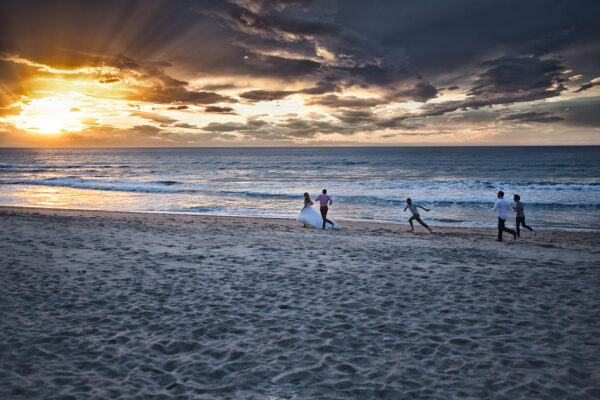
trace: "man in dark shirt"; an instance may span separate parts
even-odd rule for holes
[[[533,236],[535,236],[535,229],[525,224],[524,205],[520,200],[520,196],[517,194],[515,194],[514,197],[515,206],[513,208],[516,213],[516,233],[517,237],[520,237],[520,225],[529,230],[533,232]]]

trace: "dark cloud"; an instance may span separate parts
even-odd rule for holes
[[[240,97],[252,101],[267,101],[280,100],[292,95],[300,93],[305,94],[312,94],[317,95],[332,92],[337,92],[341,89],[335,83],[322,81],[317,83],[314,87],[298,90],[253,90],[240,94]]]
[[[213,122],[201,128],[202,130],[212,132],[236,132],[253,131],[268,125],[265,121],[254,118],[250,118],[244,123],[229,122],[225,123],[221,123]]]
[[[574,93],[578,93],[591,88],[595,85],[590,82],[583,84],[580,88],[574,91]]]
[[[227,90],[236,88],[237,87],[233,84],[230,83],[226,84],[215,84],[205,85],[200,88],[201,90],[208,91],[212,91]]]
[[[596,78],[584,84],[578,89],[573,92],[578,93],[591,88],[595,86],[600,85],[600,78]]]
[[[557,96],[566,89],[562,83],[566,81],[565,69],[560,60],[550,59],[541,59],[534,57],[507,57],[483,63],[487,70],[480,74],[475,81],[474,85],[467,93],[467,98],[459,101],[448,101],[434,104],[428,103],[421,107],[421,116],[435,116],[458,110],[476,109],[487,106],[503,105],[521,102],[528,102]]]
[[[352,135],[361,130],[359,127],[343,124],[334,123],[329,121],[317,120],[311,120],[296,118],[291,118],[280,123],[270,125],[268,129],[264,130],[261,134],[260,138],[267,139],[302,139],[313,138],[319,135],[329,135],[333,134]]]
[[[339,92],[340,90],[339,86],[335,82],[330,82],[322,81],[317,83],[314,87],[301,90],[300,92],[304,94],[315,95],[320,95],[332,92]]]
[[[597,40],[600,31],[595,16],[599,6],[592,1],[559,1],[550,7],[542,0],[524,2],[513,0],[500,2],[478,2],[459,0],[454,2],[434,1],[424,1],[417,4],[409,2],[373,2],[366,6],[358,0],[347,0],[335,20],[388,44],[402,47],[407,55],[411,66],[435,83],[435,76],[445,75],[452,71],[462,71],[466,78],[472,71],[472,67],[498,54],[523,55],[534,55],[539,56],[553,54],[592,40]]]
[[[462,125],[481,127],[498,120],[500,112],[492,108],[487,107],[482,109],[474,109],[466,111],[461,111],[441,117],[431,117],[426,120],[429,121],[437,121],[441,124],[444,124],[449,126],[455,123]]]
[[[128,114],[131,116],[135,116],[153,121],[161,124],[168,125],[175,123],[178,120],[167,117],[161,115],[157,113],[139,111],[135,111]]]
[[[368,123],[374,121],[374,115],[371,111],[367,110],[359,110],[347,109],[333,115],[341,121],[349,124]]]
[[[177,106],[172,106],[166,108],[169,110],[184,110],[189,109],[189,106],[184,105],[181,105]]]
[[[438,91],[431,83],[427,82],[419,82],[411,88],[398,91],[395,95],[397,98],[397,100],[411,100],[419,102],[425,102],[428,100],[437,96]]]
[[[527,111],[528,112],[515,113],[504,116],[499,119],[505,121],[512,121],[526,123],[550,123],[554,122],[563,121],[565,118],[547,112]]]
[[[374,98],[359,98],[355,96],[344,96],[342,97],[334,95],[326,95],[328,96],[311,97],[304,102],[308,105],[316,105],[334,108],[357,108],[374,107],[378,105],[385,104],[390,100]]]
[[[178,123],[173,125],[173,126],[179,128],[193,129],[197,129],[198,128],[196,125],[185,123]]]
[[[399,116],[395,117],[384,119],[379,120],[374,122],[377,127],[383,129],[391,129],[402,128],[406,124],[406,120],[409,116]]]
[[[432,131],[428,132],[418,131],[420,132],[408,131],[395,131],[397,132],[382,135],[383,138],[392,138],[400,136],[424,137],[429,136],[435,136],[448,134],[448,132]]]
[[[258,67],[270,63],[278,63],[271,65],[270,77],[274,78],[281,77],[281,72],[286,70],[288,79],[316,79],[327,76],[336,80],[336,85],[367,87],[371,85],[384,86],[417,74],[407,71],[403,49],[383,45],[376,40],[352,29],[352,24],[344,26],[335,21],[333,9],[329,8],[330,13],[321,14],[322,7],[306,6],[301,9],[287,6],[275,7],[263,3],[247,2],[236,2],[236,4],[220,3],[212,7],[195,8],[199,13],[212,16],[226,22],[236,34],[231,44],[245,50],[239,56],[243,60],[243,65],[247,74],[265,76]],[[282,68],[282,58],[294,63],[294,71]],[[272,59],[264,58],[270,56],[278,56]]]
[[[245,92],[240,94],[240,98],[241,97],[248,100],[259,102],[257,101],[268,101],[279,100],[284,98],[290,95],[297,93],[296,91],[278,91],[256,90]]]
[[[224,107],[212,106],[208,106],[204,108],[204,112],[207,113],[212,113],[231,114],[235,114],[234,108],[230,107]]]
[[[373,64],[361,64],[350,67],[336,69],[340,74],[340,81],[345,79],[348,83],[345,86],[358,86],[363,88],[367,88],[371,86],[385,86],[402,81],[406,79],[411,79],[415,76],[409,72],[405,67],[391,65],[389,66],[384,66]]]
[[[284,80],[291,80],[293,81],[310,78],[320,71],[321,65],[317,62],[310,60],[286,58],[287,57],[276,55],[267,55],[255,54],[242,62],[239,60],[232,60],[225,66],[216,67],[215,73],[239,75],[247,75],[266,78]]]
[[[523,92],[523,91],[537,93],[541,90],[545,90],[552,87],[552,84],[566,82],[566,78],[563,74],[566,68],[562,64],[562,60],[552,59],[542,59],[535,57],[504,57],[496,60],[484,62],[482,65],[489,68],[476,80],[474,86],[467,93],[473,96],[492,96],[497,94],[504,95],[508,93]]]
[[[223,3],[208,9],[196,9],[200,12],[216,16],[226,22],[236,31],[246,35],[239,39],[248,48],[261,51],[261,47],[252,39],[261,38],[263,48],[270,43],[272,48],[274,43],[279,43],[278,48],[296,52],[303,55],[307,58],[319,56],[315,45],[320,45],[335,54],[351,54],[356,58],[369,59],[377,50],[381,51],[379,44],[362,35],[331,20],[323,18],[307,9],[295,9],[291,12],[286,12],[286,7],[274,7],[266,3],[244,2],[236,2],[239,4]]]
[[[290,34],[301,35],[312,35],[339,34],[342,28],[339,24],[324,21],[320,21],[316,18],[291,18],[287,17],[283,14],[277,13],[278,10],[265,2],[257,2],[253,4],[250,2],[224,2],[207,10],[199,8],[195,9],[201,13],[208,13],[215,15],[228,22],[238,31],[246,32],[263,35],[270,38],[274,35]]]
[[[279,122],[269,122],[255,118],[249,118],[243,123],[211,123],[201,128],[203,130],[209,132],[234,132],[247,139],[276,140],[288,140],[313,138],[319,135],[328,135],[337,133],[344,135],[351,135],[361,130],[361,128],[350,124],[342,124],[329,121],[305,119],[291,117]]]
[[[304,89],[291,91],[287,90],[274,91],[268,90],[254,90],[242,93],[239,95],[244,99],[257,102],[262,101],[267,101],[280,100],[294,94],[307,94],[318,95],[332,92],[336,92],[340,90],[336,84],[329,82],[318,82],[316,86]]]
[[[154,87],[150,89],[142,91],[140,94],[131,96],[129,100],[138,100],[157,103],[168,104],[178,103],[179,102],[198,105],[204,105],[224,102],[229,103],[233,103],[237,101],[230,97],[221,95],[213,92],[193,91],[188,90],[183,87]]]

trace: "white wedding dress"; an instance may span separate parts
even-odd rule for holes
[[[320,212],[313,208],[308,204],[304,209],[299,212],[297,219],[300,223],[305,224],[311,226],[315,228],[322,229],[323,225],[323,220]],[[329,216],[326,218],[334,223],[333,229],[339,229],[339,227]],[[326,229],[332,229],[332,225],[326,222]]]

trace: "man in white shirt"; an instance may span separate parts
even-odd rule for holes
[[[513,235],[513,240],[517,239],[516,231],[505,227],[505,222],[507,218],[508,213],[511,209],[510,203],[504,199],[504,191],[499,191],[497,195],[498,199],[492,208],[493,211],[497,211],[498,217],[498,237],[497,241],[502,241],[502,236],[503,230]]]
[[[416,204],[417,203],[412,202],[411,198],[407,198],[406,202],[407,206],[404,209],[404,213],[408,208],[412,214],[408,221],[411,227],[411,232],[414,232],[414,226],[412,221],[415,220],[421,224],[424,227],[429,230],[430,233],[432,233],[432,229],[425,223],[421,220],[418,208],[420,208],[428,212],[431,211],[426,208]]]

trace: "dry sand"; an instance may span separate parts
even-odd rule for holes
[[[408,225],[341,222],[342,230],[325,232],[300,226],[291,220],[0,207],[0,398],[255,398],[260,399],[367,398],[508,398],[600,398],[600,234],[542,230],[535,239],[526,231],[521,240],[496,243],[494,229],[435,228],[433,236],[417,225],[417,234],[407,233]]]

